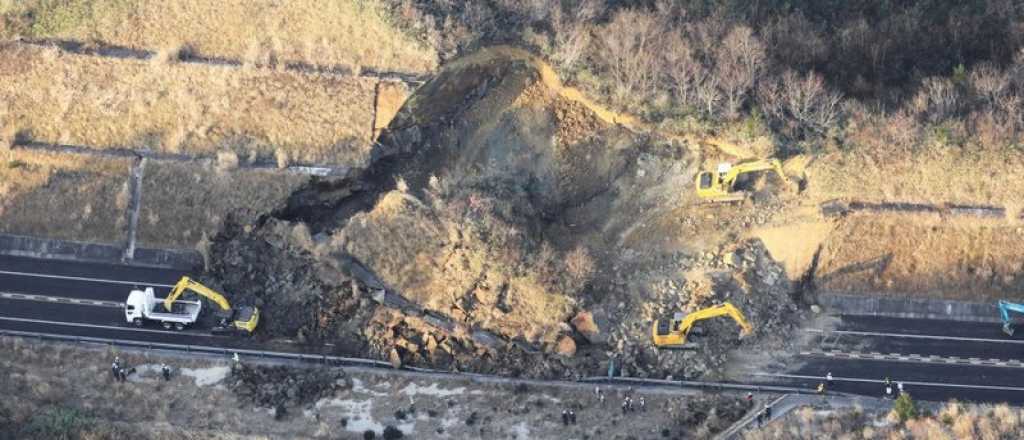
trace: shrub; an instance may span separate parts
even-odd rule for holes
[[[909,393],[903,393],[898,397],[894,403],[893,411],[895,412],[901,422],[905,422],[918,416],[918,410],[915,403],[912,399]]]

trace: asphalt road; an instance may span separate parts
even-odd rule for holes
[[[1024,403],[1024,337],[1008,337],[1001,332],[999,324],[887,318],[842,316],[838,325],[830,329],[803,329],[812,334],[811,342],[785,368],[753,374],[748,382],[814,388],[829,371],[836,377],[831,391],[877,396],[883,394],[882,378],[905,382],[905,389],[918,399],[933,400],[959,399],[963,401]],[[124,266],[0,256],[0,329],[4,329],[150,342],[201,345],[229,348],[265,348],[280,351],[331,352],[328,347],[302,347],[277,343],[272,347],[254,340],[212,335],[200,327],[178,332],[150,326],[139,329],[128,325],[118,305],[133,287],[155,286],[161,296],[183,273],[179,271]],[[11,294],[31,294],[37,297],[15,299]]]

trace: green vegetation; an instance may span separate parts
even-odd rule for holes
[[[918,410],[915,403],[912,399],[909,393],[903,393],[898,397],[894,403],[893,411],[894,411],[901,422],[905,422],[908,420],[913,419],[918,417]]]

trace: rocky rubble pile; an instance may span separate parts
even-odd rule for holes
[[[351,389],[352,385],[350,378],[340,368],[295,368],[283,366],[252,366],[243,364],[233,369],[230,381],[230,387],[242,401],[251,402],[254,406],[272,408],[291,408],[311,404],[325,398],[333,397],[339,391]]]
[[[623,375],[646,377],[667,377],[692,379],[701,377],[715,378],[720,376],[732,350],[760,350],[785,345],[785,336],[803,314],[794,300],[794,287],[779,264],[772,260],[760,240],[749,240],[732,249],[723,249],[721,253],[708,252],[695,256],[678,256],[668,276],[646,275],[643,282],[634,281],[640,291],[631,305],[616,308],[611,314],[618,316],[610,332],[609,357],[616,359]],[[655,349],[651,341],[651,325],[656,318],[669,317],[675,312],[689,313],[721,302],[730,302],[742,312],[754,329],[753,333],[740,340],[738,326],[730,318],[717,318],[703,321],[697,325],[701,331],[692,333],[690,340],[699,344],[696,350]]]

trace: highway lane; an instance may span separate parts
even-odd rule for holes
[[[840,315],[841,320],[834,330],[847,330],[856,331],[863,330],[881,333],[890,333],[947,336],[974,338],[1003,339],[1024,341],[1024,331],[1012,337],[1003,334],[1000,323],[988,322],[970,322],[943,320],[934,320],[865,316]],[[993,318],[998,318],[998,312],[993,309]]]
[[[998,359],[1004,361],[1024,361],[1024,341],[991,339],[987,340],[980,339],[974,340],[929,338],[918,338],[910,336],[843,334],[823,334],[816,340],[817,347],[824,351],[834,351],[844,353],[859,353],[863,354],[878,353],[889,355],[918,356],[929,356],[989,359]]]
[[[138,280],[169,284],[173,284],[184,273],[179,270],[175,270],[124,265],[103,263],[80,262],[65,260],[45,259],[0,255],[0,270],[10,271],[42,273],[56,275],[131,281]]]
[[[991,402],[1006,402],[1018,405],[1024,404],[1024,381],[1020,380],[1022,369],[991,366],[933,365],[887,361],[803,358],[799,367],[783,373],[769,373],[761,378],[775,384],[812,388],[823,382],[826,374],[831,371],[836,380],[831,391],[844,392],[879,397],[884,393],[883,378],[905,382],[905,390],[917,399],[943,401],[954,398],[964,401]]]
[[[22,257],[0,256],[0,292],[23,293],[109,301],[123,301],[133,287],[154,287],[158,296],[164,295],[171,290],[167,286],[172,285],[185,273],[175,270],[156,269],[122,265],[112,265],[55,260],[47,260]]]

